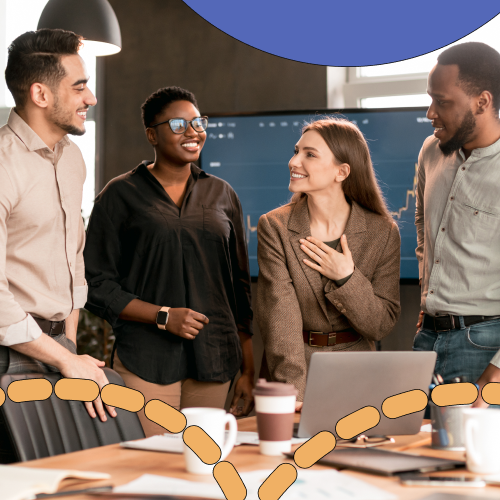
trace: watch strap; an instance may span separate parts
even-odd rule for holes
[[[160,308],[157,314],[156,321],[157,327],[162,330],[166,330],[166,326],[168,322],[169,314],[170,307],[165,307],[165,306]],[[161,323],[160,324],[159,319],[160,312],[165,312],[167,316],[166,319],[167,320],[163,323]]]

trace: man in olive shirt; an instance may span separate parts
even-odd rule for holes
[[[441,53],[428,78],[428,92],[432,99],[427,115],[436,131],[424,143],[419,158],[416,218],[418,245],[416,252],[419,263],[423,320],[414,341],[414,350],[433,350],[437,352],[436,373],[440,373],[446,381],[459,376],[466,376],[469,382],[478,382],[481,388],[487,382],[500,380],[500,223],[500,54],[484,43],[464,43],[452,47]],[[486,405],[479,397],[476,406]]]
[[[40,30],[23,34],[11,43],[6,71],[6,81],[16,104],[9,117],[8,124],[0,129],[0,373],[16,373],[24,371],[50,371],[56,369],[65,377],[95,380],[101,388],[108,382],[101,368],[104,363],[88,356],[76,356],[76,336],[79,308],[85,304],[87,295],[83,261],[84,231],[81,215],[82,190],[85,177],[85,165],[79,148],[67,138],[67,134],[81,135],[85,133],[85,120],[88,107],[96,104],[96,100],[87,86],[88,77],[83,61],[79,55],[80,37],[70,32],[59,30]],[[102,420],[107,420],[102,403],[99,398],[93,403],[85,403],[89,414],[95,418],[97,412]],[[109,408],[110,415],[115,416],[115,409]]]

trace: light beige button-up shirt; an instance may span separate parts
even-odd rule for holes
[[[418,167],[418,187],[416,201],[417,248],[416,253],[419,264],[419,276],[422,280],[421,308],[425,312],[434,316],[438,313],[458,315],[478,315],[491,316],[500,315],[500,139],[489,147],[474,149],[467,160],[461,150],[447,157],[440,151],[436,137],[432,136],[425,141],[419,156]],[[496,354],[492,363],[500,367],[500,354]]]
[[[16,112],[12,110],[7,124],[0,129],[0,345],[7,346],[34,340],[42,333],[32,316],[54,321],[64,320],[73,310],[83,307],[86,301],[87,289],[84,274],[83,250],[85,235],[81,212],[82,193],[86,172],[84,161],[79,148],[65,136],[52,151]]]

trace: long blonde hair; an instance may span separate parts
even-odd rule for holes
[[[373,212],[383,216],[393,221],[375,175],[367,143],[362,133],[356,125],[344,118],[331,117],[309,123],[302,129],[302,134],[312,130],[320,134],[339,163],[347,163],[350,167],[350,174],[342,183],[342,189],[346,197]],[[294,202],[307,194],[304,193],[295,193],[290,201]]]

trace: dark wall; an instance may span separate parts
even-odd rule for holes
[[[244,44],[223,33],[199,16],[180,0],[110,0],[120,23],[123,42],[122,52],[104,59],[104,88],[102,98],[104,109],[103,165],[101,175],[101,184],[133,168],[142,160],[152,158],[152,151],[146,140],[140,117],[140,107],[145,98],[160,87],[175,85],[194,91],[203,113],[294,110],[299,109],[325,109],[327,103],[326,68],[287,60],[260,51]]]

